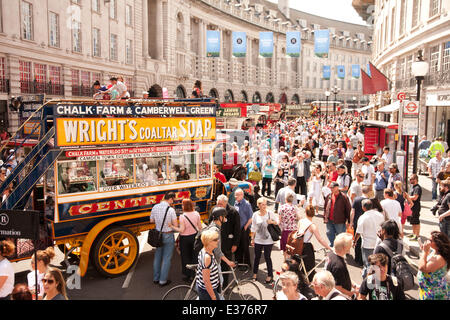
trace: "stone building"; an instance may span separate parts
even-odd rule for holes
[[[324,18],[290,9],[288,0],[281,0],[276,4],[263,0],[25,0],[0,0],[0,122],[9,122],[10,132],[19,126],[17,115],[7,110],[10,97],[45,93],[48,98],[89,98],[92,94],[91,85],[96,79],[107,85],[110,75],[122,75],[133,96],[140,97],[143,91],[152,88],[156,95],[162,95],[162,88],[167,88],[170,96],[189,97],[196,79],[202,80],[204,93],[224,101],[303,103],[325,99],[325,90],[335,85],[342,89],[336,98],[349,107],[363,106],[368,102],[361,94],[361,80],[351,78],[351,64],[365,66],[371,54],[372,41],[369,27]],[[314,57],[314,32],[318,29],[330,29],[330,58],[324,59]],[[299,59],[286,56],[286,31],[302,31],[302,53]],[[221,52],[218,58],[206,58],[206,30],[219,30],[221,35]],[[247,56],[240,59],[232,56],[232,31],[244,31],[247,35]],[[259,57],[259,35],[261,31],[274,31],[274,54],[272,58]],[[346,65],[346,79],[337,79],[335,68],[339,65]],[[331,80],[322,80],[322,65],[331,65]]]

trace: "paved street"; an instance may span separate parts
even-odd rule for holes
[[[173,282],[167,287],[162,288],[152,283],[152,263],[155,250],[146,243],[146,232],[139,237],[140,244],[145,243],[135,269],[131,274],[109,279],[101,277],[91,266],[86,275],[81,280],[81,289],[68,290],[70,299],[78,300],[102,299],[126,300],[130,299],[145,300],[159,300],[167,290],[176,285],[182,284],[180,268],[180,257],[178,253],[174,253],[169,279]],[[422,236],[428,236],[432,230],[438,230],[437,218],[431,214],[429,210],[433,204],[431,200],[431,183],[427,176],[420,176],[420,183],[424,190],[421,217],[421,232]],[[264,299],[272,299],[272,286],[262,283],[266,276],[266,265],[262,256],[258,285],[262,292]],[[29,269],[30,259],[13,264],[16,271],[16,282],[26,282],[26,273]],[[360,268],[356,266],[353,260],[354,252],[352,248],[351,256],[346,257],[352,280],[359,284],[362,280]],[[283,259],[277,243],[272,253],[274,270],[280,271]],[[326,239],[325,229],[321,214],[313,219],[320,230],[322,237]],[[56,249],[57,255],[51,264],[58,267],[64,256],[60,251]],[[418,299],[417,286],[406,293],[409,298]],[[409,242],[405,240],[413,252],[418,252],[418,244]],[[418,261],[417,257],[408,252],[408,258],[413,265]],[[314,237],[313,243],[316,250],[321,247]],[[406,225],[406,233],[411,232],[411,227]],[[319,262],[322,257],[319,253],[316,258]],[[245,277],[251,277],[250,271]],[[253,257],[253,249],[250,253]]]

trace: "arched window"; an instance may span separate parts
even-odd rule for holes
[[[293,104],[299,104],[300,102],[300,100],[298,94],[294,94],[291,100]]]
[[[255,92],[252,98],[252,103],[261,103],[262,99],[261,101],[261,96],[259,92]]]
[[[216,99],[219,99],[219,95],[217,90],[214,88],[212,88],[209,92],[209,96]]]
[[[266,96],[266,102],[270,103],[274,103],[274,99],[275,100],[273,95],[270,91]]]
[[[241,93],[241,99],[239,99],[243,102],[248,102],[248,96],[246,92],[247,91],[242,90]]]
[[[224,102],[232,102],[234,101],[234,97],[233,92],[229,89],[225,91],[224,98]]]
[[[182,99],[186,98],[186,92],[185,88],[181,85],[179,85],[176,90],[176,94],[177,98]]]

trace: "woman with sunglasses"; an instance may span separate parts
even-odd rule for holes
[[[446,280],[446,275],[449,269],[450,263],[450,240],[444,233],[437,231],[433,231],[431,234],[431,238],[421,245],[422,253],[418,264],[419,270],[417,277],[419,285],[419,300],[450,300],[450,283]]]
[[[204,247],[200,252],[198,257],[197,278],[196,282],[198,295],[199,295],[199,300],[220,300],[218,289],[220,284],[218,263],[214,257],[213,250],[218,247],[219,235],[217,231],[209,229],[202,232],[201,236],[201,240]]]
[[[68,300],[66,292],[66,286],[65,281],[62,274],[60,270],[55,268],[50,268],[45,274],[42,280],[45,295],[43,300]]]
[[[42,280],[49,266],[51,260],[55,255],[53,247],[49,247],[45,250],[38,250],[36,253],[36,258],[33,254],[31,261],[32,271],[27,274],[28,286],[33,295],[33,300],[35,293],[36,289],[35,282],[35,272],[36,268],[35,263],[35,259],[37,260],[38,280],[38,299],[42,299],[44,293]]]
[[[14,288],[14,277],[15,275],[14,270],[10,262],[6,257],[10,256],[15,252],[15,245],[11,241],[3,240],[0,243],[0,300],[9,300],[11,294]]]

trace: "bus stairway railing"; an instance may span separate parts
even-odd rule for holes
[[[30,152],[14,169],[0,186],[0,194],[3,194],[4,190],[21,174],[28,164],[30,164],[33,159],[38,156],[41,151],[47,152],[44,148],[48,148],[47,144],[48,144],[50,140],[54,137],[55,132],[55,128],[53,126],[46,134]]]
[[[9,210],[16,209],[23,209],[33,189],[40,179],[54,163],[58,157],[63,151],[59,149],[48,149],[45,153],[40,159],[36,159],[36,163],[27,175],[22,179],[19,182],[5,201],[1,204],[1,209],[5,209]]]

